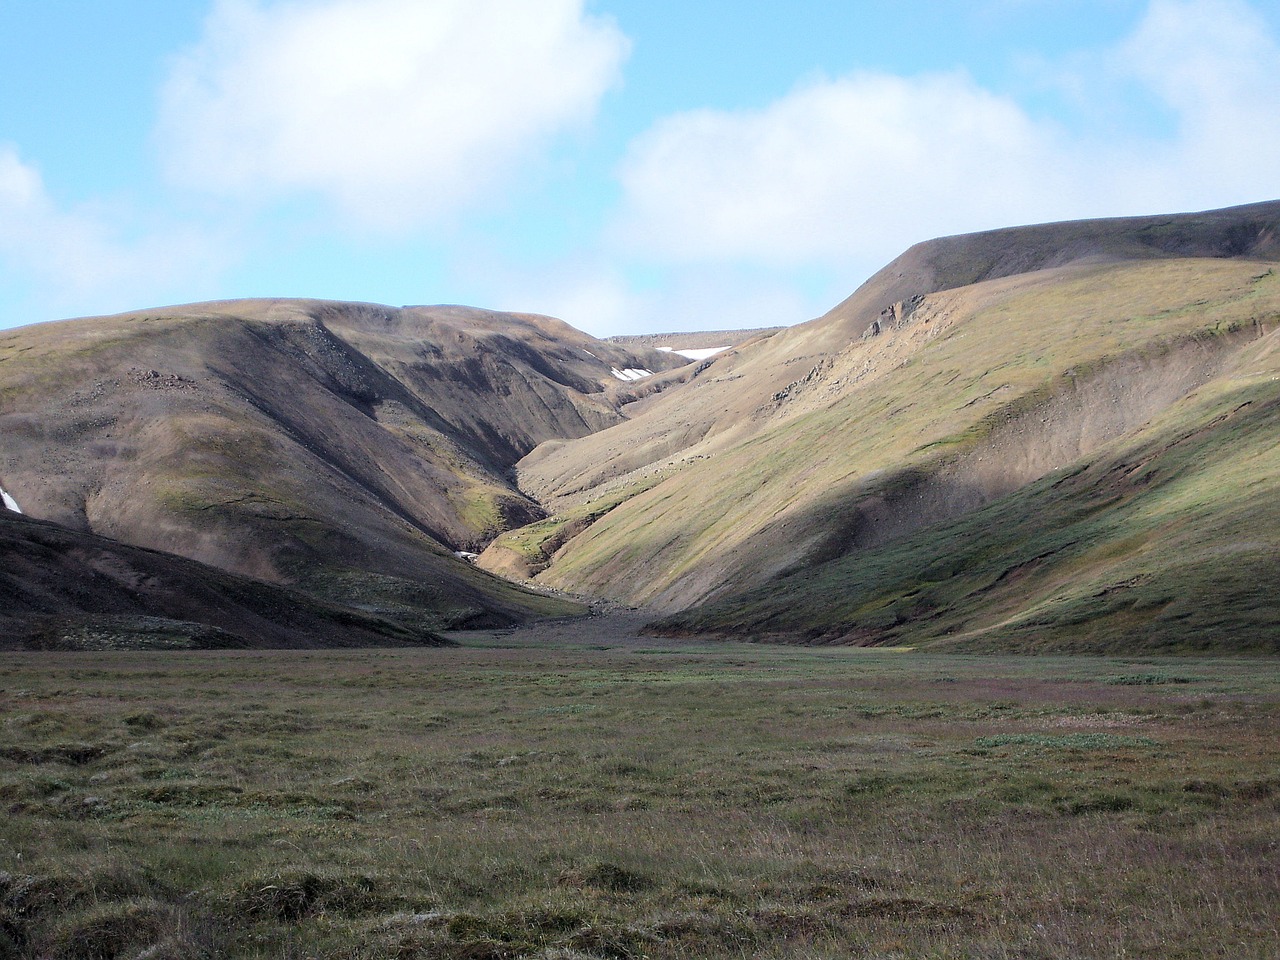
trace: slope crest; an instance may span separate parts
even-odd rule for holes
[[[552,443],[524,458],[518,469],[520,487],[553,510],[580,504],[654,471],[675,469],[744,441],[775,424],[833,398],[831,370],[859,351],[864,339],[909,323],[928,297],[980,283],[1042,274],[1049,278],[1106,264],[1196,258],[1280,261],[1280,200],[1191,214],[1094,220],[1018,227],[928,241],[914,246],[866,281],[854,294],[821,317],[737,348],[700,365],[685,387],[631,408],[627,422],[572,443]],[[860,362],[881,368],[888,362],[865,356]],[[860,371],[846,370],[845,382],[863,379]],[[1046,325],[1043,336],[1054,337],[1053,327]],[[934,298],[935,314],[942,309]]]

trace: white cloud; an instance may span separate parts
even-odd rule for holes
[[[593,116],[603,95],[617,80],[629,43],[612,22],[584,15],[581,0],[322,0],[265,5],[257,0],[220,0],[208,20],[201,43],[176,61],[163,93],[159,137],[171,175],[180,183],[237,198],[317,193],[338,205],[355,223],[374,228],[401,228],[455,214],[535,157],[555,135],[582,125]]]
[[[563,265],[551,272],[515,279],[508,271],[504,307],[514,310],[529,309],[562,319],[577,328],[596,336],[605,336],[644,327],[636,322],[653,308],[649,296],[633,289],[619,270],[600,264],[593,265],[574,263]]]
[[[0,205],[11,214],[40,207],[44,202],[44,190],[42,181],[38,171],[22,162],[14,148],[10,146],[0,146]],[[11,220],[10,229],[14,226]]]
[[[1174,110],[1180,130],[1164,165],[1192,195],[1212,195],[1215,190],[1241,201],[1280,198],[1280,44],[1269,32],[1267,23],[1255,10],[1239,0],[1154,0],[1138,30],[1117,52],[1113,60],[1118,69],[1128,71]],[[1162,165],[1158,157],[1154,164],[1158,170]]]
[[[1164,102],[1177,117],[1176,134],[1164,139],[1076,129],[1034,116],[1014,98],[983,88],[963,72],[906,77],[867,72],[807,83],[762,109],[751,111],[695,111],[663,118],[633,142],[619,173],[625,196],[613,237],[622,248],[660,263],[752,263],[768,265],[815,265],[849,272],[854,283],[914,242],[951,233],[1046,220],[1186,210],[1276,198],[1280,158],[1280,48],[1253,9],[1238,0],[1154,0],[1131,37],[1113,50],[1074,60],[1079,88],[1096,97],[1120,97],[1127,83]]]
[[[23,161],[14,147],[0,144],[0,263],[28,292],[28,301],[21,309],[28,315],[0,316],[0,326],[52,319],[74,313],[101,313],[135,308],[141,303],[160,303],[165,297],[206,289],[226,259],[218,242],[193,230],[156,226],[139,236],[127,236],[107,223],[121,216],[106,217],[91,209],[61,209],[48,194],[38,169]]]
[[[825,312],[836,299],[843,299],[843,290],[833,300],[831,295],[813,297],[800,289],[791,277],[766,271],[730,266],[716,268],[694,267],[675,270],[661,290],[647,297],[647,312],[631,314],[629,325],[617,331],[630,333],[744,329],[784,325],[804,321]]]
[[[1153,0],[1137,30],[1118,50],[1119,59],[1134,73],[1192,122],[1203,122],[1208,113],[1234,104],[1245,108],[1255,104],[1260,96],[1274,103],[1280,93],[1280,82],[1276,75],[1276,41],[1269,35],[1266,21],[1242,0]]]
[[[620,173],[626,199],[619,232],[624,242],[654,253],[685,260],[747,259],[764,263],[847,262],[941,232],[1006,223],[1043,191],[1053,197],[1061,181],[1055,133],[1032,122],[1013,101],[983,90],[962,74],[950,74],[911,78],[865,73],[803,86],[761,111],[735,113],[700,111],[663,119],[634,143]]]

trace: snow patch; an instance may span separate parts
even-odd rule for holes
[[[703,360],[730,349],[729,345],[709,348],[687,349],[683,350],[664,346],[657,347],[656,349],[663,352],[673,352],[678,355],[694,361]]]
[[[611,367],[611,372],[614,377],[624,382],[631,382],[653,376],[653,372],[640,368],[628,368],[621,370],[615,367]]]
[[[0,500],[2,500],[4,508],[22,515],[23,512],[9,493],[0,488]]]

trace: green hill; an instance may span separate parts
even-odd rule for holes
[[[1280,201],[1205,213],[1040,225],[935,240],[912,247],[823,317],[790,329],[735,332],[725,353],[692,363],[639,341],[601,342],[550,318],[472,309],[279,300],[201,304],[29,327],[0,334],[0,484],[33,517],[59,525],[63,535],[162,551],[283,591],[315,605],[315,631],[342,608],[371,632],[497,626],[583,611],[560,593],[607,598],[665,614],[663,629],[771,639],[1031,650],[1275,650],[1280,611],[1268,588],[1278,563],[1276,406],[1280,399]],[[73,562],[48,564],[27,534],[10,541],[10,589],[36,600],[9,617],[82,616],[98,601],[128,617],[167,619],[152,595],[81,594],[80,546],[60,548]],[[195,605],[191,622],[234,633],[243,616],[212,601]],[[300,643],[302,634],[277,624],[276,646]],[[173,568],[162,575],[191,585],[199,576]]]
[[[1274,331],[1280,324],[1279,203],[1200,215],[1057,225],[942,240],[914,248],[826,317],[743,347],[707,366],[684,387],[653,398],[627,422],[580,440],[541,447],[520,463],[521,484],[563,516],[597,517],[574,536],[543,551],[522,532],[498,538],[481,562],[533,556],[538,582],[665,610],[667,629],[852,642],[994,644],[1040,647],[1266,648],[1280,612],[1262,593],[1247,593],[1248,574],[1209,576],[1215,562],[1269,570],[1275,536],[1238,540],[1240,530],[1272,531],[1266,410],[1280,376]],[[1150,461],[1158,477],[1126,492],[1105,493],[1107,472]],[[1213,459],[1164,480],[1193,448]],[[1120,596],[1131,596],[1146,614],[1117,613]],[[1072,532],[1082,510],[1100,527]],[[1235,420],[1218,420],[1247,402]]]

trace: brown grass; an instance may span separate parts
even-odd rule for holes
[[[1280,883],[1275,844],[1280,676],[1271,661],[1179,660],[1176,671],[1157,661],[1072,658],[941,657],[880,651],[693,645],[622,639],[605,624],[586,645],[523,641],[523,634],[472,636],[458,649],[346,652],[5,655],[0,663],[0,805],[0,956],[459,957],[1192,957],[1271,958],[1280,946]]]

